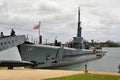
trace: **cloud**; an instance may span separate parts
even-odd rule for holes
[[[99,20],[100,27],[98,27],[100,30],[109,31],[112,29],[118,28],[119,24],[120,26],[120,20],[114,15],[109,14],[111,13],[101,12],[103,13],[99,12],[93,12],[93,16],[94,15],[98,17],[98,22]]]
[[[41,21],[41,34],[46,38],[54,39],[54,38],[56,35],[60,37],[59,39],[63,42],[68,41],[66,40],[72,39],[73,36],[76,36],[77,22],[77,9],[80,5],[81,9],[81,15],[82,25],[81,23],[82,29],[82,36],[88,40],[93,39],[95,38],[96,40],[100,39],[101,40],[105,40],[108,38],[104,38],[109,36],[109,39],[115,39],[119,41],[118,34],[120,34],[118,30],[120,29],[119,27],[120,25],[120,11],[118,11],[120,6],[118,5],[119,1],[117,0],[0,0],[0,30],[7,31],[8,31],[12,28],[16,29],[16,30],[19,34],[22,33],[28,33],[35,36],[36,37],[38,36],[37,31],[32,29],[34,25],[38,24],[39,21]]]
[[[52,14],[59,13],[60,9],[58,4],[54,2],[51,1],[47,2],[49,1],[45,2],[47,1],[40,3],[39,6],[39,13],[44,14],[49,14],[54,13]]]

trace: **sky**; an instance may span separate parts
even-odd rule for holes
[[[38,30],[34,30],[33,27],[35,25],[39,23],[39,21],[41,21],[40,30],[40,32],[43,38],[43,44],[47,39],[47,42],[54,42],[54,41],[57,36],[57,40],[64,43],[68,41],[70,41],[75,37],[77,33],[78,13],[78,7],[80,7],[81,19],[80,17],[82,24],[81,22],[82,32],[82,37],[88,41],[91,41],[91,39],[102,42],[103,41],[111,40],[116,42],[120,42],[120,36],[119,38],[120,32],[120,0],[0,0],[0,32],[3,32],[5,36],[6,35],[9,35],[12,28],[13,29],[14,29],[17,35],[19,34],[20,35],[24,34],[29,36],[30,40],[33,36],[34,40],[38,38]]]

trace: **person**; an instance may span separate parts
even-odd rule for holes
[[[11,31],[11,36],[15,36],[15,32],[13,28]]]
[[[40,35],[39,38],[39,44],[42,44],[42,35]]]
[[[1,32],[0,38],[3,38],[4,36],[3,32]]]

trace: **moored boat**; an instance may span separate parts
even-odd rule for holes
[[[78,9],[78,23],[77,36],[73,38],[73,39],[72,43],[70,47],[56,46],[45,45],[39,44],[32,44],[28,42],[18,46],[19,51],[22,59],[24,61],[26,61],[34,63],[34,66],[31,67],[36,68],[49,68],[62,66],[67,65],[78,63],[86,61],[93,60],[99,58],[100,58],[104,55],[104,51],[103,53],[102,49],[98,49],[92,48],[94,49],[89,49],[88,45],[83,38],[82,36],[81,38],[81,33],[82,27],[81,29],[80,13],[80,9]]]

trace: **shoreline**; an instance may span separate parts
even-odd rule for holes
[[[39,80],[43,79],[52,78],[66,76],[78,74],[83,74],[84,72],[85,71],[80,71],[66,70],[56,70],[42,69],[18,69],[10,70],[4,69],[0,69],[0,77],[1,75],[0,80],[11,80],[9,79],[14,80],[19,80],[17,79],[26,80]],[[120,76],[120,74],[119,73],[105,72],[90,71],[88,73],[96,74],[107,75],[111,75]]]

